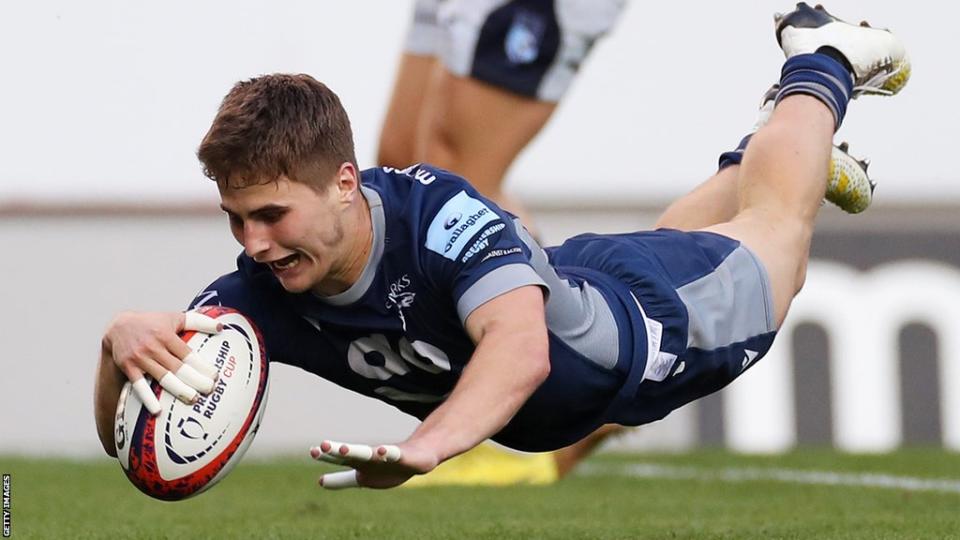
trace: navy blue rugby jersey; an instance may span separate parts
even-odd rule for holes
[[[643,371],[647,340],[626,287],[604,273],[577,266],[554,266],[551,262],[564,248],[541,249],[514,217],[478,194],[465,180],[449,172],[423,165],[401,170],[380,168],[363,171],[361,192],[370,205],[373,228],[373,249],[359,280],[346,291],[327,298],[308,293],[292,294],[284,291],[268,267],[242,254],[238,257],[238,270],[215,281],[195,298],[190,307],[216,303],[235,308],[252,318],[261,330],[271,360],[294,365],[354,391],[389,403],[421,420],[450,394],[475,348],[463,325],[472,310],[497,296],[522,286],[537,285],[545,291],[552,373],[494,440],[511,447],[532,452],[555,449],[575,442],[610,419],[610,409],[627,381]],[[567,254],[568,260],[577,261],[576,254]]]

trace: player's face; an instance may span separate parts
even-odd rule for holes
[[[323,191],[282,177],[277,181],[240,188],[221,188],[222,209],[228,214],[233,235],[244,248],[246,254],[258,262],[268,265],[285,289],[291,292],[302,292],[313,289],[323,292],[344,268],[350,250],[344,239],[344,217],[349,205],[349,197],[345,197],[340,185],[335,182]],[[354,191],[353,196],[360,196]]]

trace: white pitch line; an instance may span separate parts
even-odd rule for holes
[[[872,473],[845,473],[826,471],[812,471],[776,468],[734,468],[712,469],[651,464],[633,464],[621,466],[607,466],[595,464],[584,464],[578,472],[590,476],[601,476],[615,475],[642,478],[677,479],[687,479],[696,480],[709,479],[733,482],[760,481],[768,480],[800,484],[868,487],[923,492],[933,492],[960,493],[960,480],[937,478],[922,478]]]

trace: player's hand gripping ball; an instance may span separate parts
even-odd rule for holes
[[[193,404],[186,404],[162,389],[155,380],[150,387],[159,400],[161,408],[159,415],[151,415],[136,395],[129,382],[122,388],[115,421],[115,441],[118,459],[129,480],[145,494],[161,500],[180,500],[203,492],[224,477],[239,461],[253,440],[261,421],[268,391],[268,360],[261,335],[252,322],[236,310],[217,306],[204,306],[197,310],[222,324],[222,331],[212,334],[190,331],[181,332],[181,337],[204,361],[215,367],[219,375],[212,391]]]

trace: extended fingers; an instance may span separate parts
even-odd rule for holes
[[[402,452],[396,445],[382,445],[375,448],[368,445],[325,440],[319,446],[311,448],[311,456],[315,459],[335,464],[346,465],[353,463],[365,463],[375,461],[389,463],[399,461]]]
[[[327,440],[323,440],[320,446],[312,447],[310,451],[311,456],[317,460],[339,465],[344,465],[350,462],[340,451],[341,447],[350,447],[345,443]]]
[[[322,475],[319,482],[322,487],[326,489],[334,490],[359,487],[359,484],[356,470],[351,470],[329,473]]]
[[[400,461],[402,455],[400,448],[394,445],[383,445],[377,448],[377,454],[382,461],[389,463]]]

